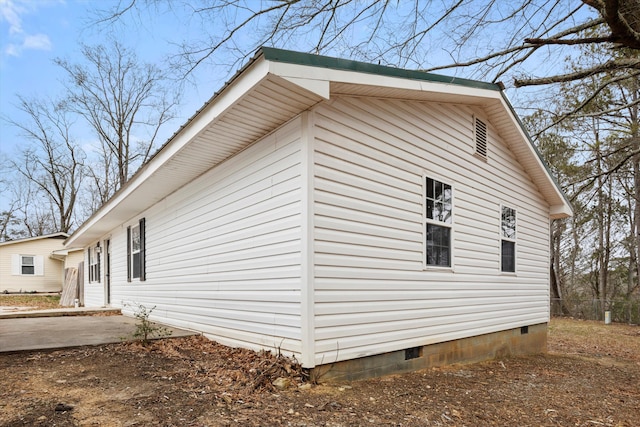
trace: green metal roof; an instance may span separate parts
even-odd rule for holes
[[[417,80],[457,85],[474,88],[500,91],[501,87],[498,84],[454,77],[414,70],[410,70],[350,60],[312,54],[266,47],[262,47],[258,50],[258,54],[262,53],[265,59],[270,61],[340,70],[350,71]]]

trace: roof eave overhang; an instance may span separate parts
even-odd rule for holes
[[[213,167],[241,151],[251,143],[274,130],[287,121],[329,96],[329,82],[286,80],[273,72],[275,64],[258,55],[215,95],[191,118],[170,139],[121,189],[75,231],[65,242],[65,247],[88,246],[125,222],[130,220]],[[269,100],[275,103],[279,98],[281,102],[277,109],[263,105]],[[244,122],[244,127],[240,126],[240,122]]]
[[[179,188],[240,151],[253,142],[317,103],[336,95],[390,97],[485,106],[493,105],[500,120],[515,139],[508,144],[517,148],[516,155],[550,204],[550,218],[561,218],[571,215],[571,208],[525,131],[510,104],[497,85],[450,78],[359,63],[364,69],[352,68],[349,61],[326,59],[334,68],[304,62],[305,58],[315,59],[314,55],[289,58],[291,52],[264,48],[190,119],[169,140],[120,190],[64,242],[67,247],[86,247],[111,231],[160,201]],[[277,56],[284,52],[283,58]]]
[[[511,147],[518,159],[530,176],[537,187],[549,204],[549,215],[550,219],[560,219],[570,217],[574,214],[570,202],[562,190],[557,180],[553,175],[533,142],[504,92],[501,92],[501,102],[503,106],[504,115],[509,119],[511,132],[517,133],[516,144],[511,144]]]
[[[0,246],[22,243],[38,240],[53,238],[65,238],[70,236],[66,232],[62,232],[55,233],[39,236],[24,238],[15,240],[11,240],[0,242]]]
[[[87,220],[64,242],[67,247],[76,246],[87,246],[117,226],[116,222],[120,223],[127,220],[149,206],[139,204],[135,207],[127,208],[125,203],[131,195],[142,188],[147,180],[159,171],[168,161],[176,156],[199,134],[213,121],[223,115],[225,111],[232,107],[251,87],[255,85],[266,76],[267,69],[265,61],[253,61],[241,77],[235,79],[209,101],[177,132],[170,139],[153,157],[136,172],[132,178]],[[110,221],[107,217],[114,216],[114,212],[118,212],[117,219]],[[157,195],[160,199],[165,196]]]
[[[514,151],[519,161],[532,178],[533,181],[549,204],[549,219],[559,219],[573,216],[571,205],[536,148],[504,92],[496,85],[477,86],[466,84],[456,84],[444,81],[430,81],[400,78],[394,76],[374,74],[368,75],[364,84],[362,73],[342,70],[316,68],[309,66],[295,66],[285,63],[278,63],[271,69],[283,78],[314,91],[315,86],[322,89],[317,92],[326,98],[339,94],[398,98],[475,105],[482,107],[493,105],[500,118],[494,117],[496,123],[500,123],[499,132],[513,136],[507,142]],[[330,81],[331,88],[329,94],[324,93],[325,88],[316,83]]]

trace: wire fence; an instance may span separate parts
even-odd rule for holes
[[[603,301],[596,299],[551,299],[550,306],[552,316],[569,316],[586,320],[605,320],[605,312],[609,312],[610,318],[612,322],[616,322],[632,324],[640,324],[640,298],[626,300],[609,300]]]

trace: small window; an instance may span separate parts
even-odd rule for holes
[[[426,239],[426,244],[425,257],[427,266],[447,267],[451,267],[451,232],[453,208],[452,199],[452,186],[426,176],[425,181],[425,212],[424,216]]]
[[[135,279],[142,281],[146,280],[145,263],[145,255],[146,251],[145,246],[145,220],[143,217],[137,225],[128,227],[127,232],[127,266],[128,280]]]
[[[132,278],[140,278],[140,252],[141,248],[140,243],[140,226],[136,226],[131,228],[131,236],[132,270]]]
[[[479,118],[475,117],[474,119],[475,123],[475,132],[474,130],[476,148],[475,153],[483,158],[487,158],[487,126],[485,122]]]
[[[16,276],[44,276],[44,259],[42,255],[24,254],[11,254],[11,275]]]
[[[95,282],[99,283],[101,281],[100,260],[101,248],[99,244],[88,249],[88,253],[89,275],[89,282]]]
[[[21,261],[21,274],[24,275],[35,275],[35,257],[33,256],[28,256],[24,255],[20,257]]]
[[[502,206],[501,219],[501,271],[506,272],[515,272],[516,262],[516,212],[513,208]]]

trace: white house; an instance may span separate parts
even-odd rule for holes
[[[224,344],[252,348],[277,348],[329,377],[354,378],[456,361],[484,359],[498,354],[544,351],[549,310],[549,220],[570,216],[571,208],[530,141],[499,85],[263,47],[255,57],[183,126],[132,179],[66,241],[66,245],[85,247],[85,305],[117,305],[133,301],[154,308],[154,320],[196,330]]]
[[[0,292],[8,292],[12,293],[23,292],[61,292],[63,283],[66,257],[57,256],[55,252],[64,249],[64,241],[69,235],[61,232],[46,235],[15,240],[0,242]]]

